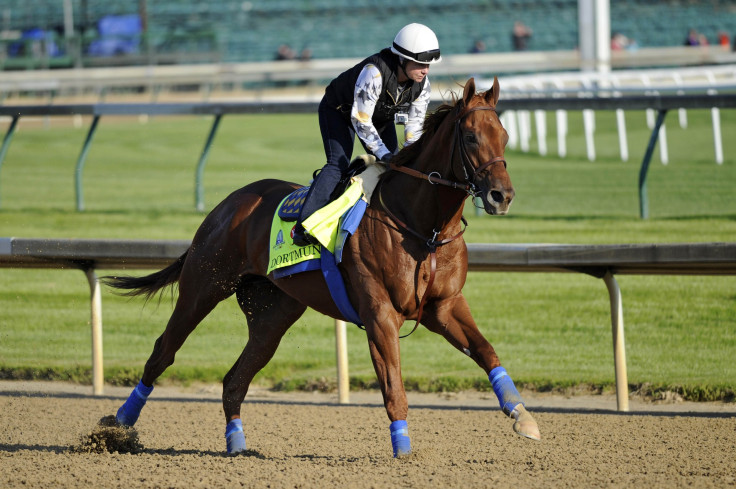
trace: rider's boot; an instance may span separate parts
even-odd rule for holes
[[[303,226],[303,222],[316,211],[329,203],[335,184],[329,177],[324,177],[330,172],[321,171],[315,178],[310,187],[293,230],[293,243],[299,246],[305,246],[309,244],[319,244],[319,241],[305,230]]]
[[[306,246],[310,244],[318,244],[319,242],[305,230],[301,222],[297,222],[294,227],[292,240],[294,244],[298,246]]]

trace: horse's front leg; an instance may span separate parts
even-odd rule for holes
[[[526,410],[522,399],[512,380],[501,363],[493,347],[479,330],[472,316],[467,301],[460,295],[450,300],[432,303],[422,319],[422,323],[430,330],[445,337],[452,345],[470,357],[486,372],[503,411],[507,415],[515,419],[514,430],[520,435],[537,440],[541,439],[538,426],[531,414]]]
[[[391,422],[390,429],[394,457],[400,457],[411,453],[411,448],[406,419],[408,412],[408,404],[401,373],[399,338],[399,329],[402,321],[394,311],[385,311],[379,314],[371,314],[371,320],[367,320],[365,325],[371,357],[383,397],[387,414]]]

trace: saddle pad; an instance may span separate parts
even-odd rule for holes
[[[305,200],[310,187],[306,186],[295,190],[289,195],[286,198],[280,206],[278,211],[278,215],[282,220],[290,222],[297,220],[301,208]]]
[[[277,269],[320,257],[322,246],[334,253],[341,217],[361,199],[362,192],[359,184],[353,183],[341,197],[316,212],[304,222],[304,228],[320,241],[321,245],[309,245],[301,247],[293,243],[293,229],[296,224],[292,221],[286,221],[281,218],[281,209],[292,199],[293,193],[284,198],[275,214],[272,222],[269,243],[269,264],[267,274]]]
[[[269,265],[267,271],[269,273],[280,268],[294,265],[303,262],[320,258],[321,245],[309,245],[301,247],[293,243],[293,229],[296,224],[292,221],[286,221],[280,218],[280,212],[277,210],[272,221],[269,243]],[[290,197],[290,194],[282,202],[279,207]]]
[[[314,218],[311,228],[314,236],[318,236],[324,245],[309,245],[302,247],[294,245],[292,237],[295,223],[285,221],[279,217],[279,210],[275,212],[271,229],[269,245],[270,250],[268,273],[272,272],[275,279],[310,270],[321,270],[331,295],[341,313],[345,319],[358,325],[362,325],[360,318],[350,302],[340,273],[337,267],[342,258],[343,247],[349,235],[355,232],[365,211],[367,203],[361,199],[362,194],[360,182],[354,182],[344,195],[316,213],[307,220]],[[281,207],[291,194],[282,201]]]

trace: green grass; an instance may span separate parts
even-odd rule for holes
[[[549,137],[550,157],[508,151],[507,158],[518,196],[508,217],[477,216],[469,205],[467,242],[520,243],[621,243],[733,241],[736,234],[736,141],[727,135],[736,133],[736,113],[722,110],[725,163],[714,164],[709,111],[689,111],[689,129],[677,128],[675,113],[667,117],[670,163],[662,166],[655,155],[649,174],[650,219],[639,220],[637,184],[640,163],[649,135],[642,112],[628,112],[630,162],[619,161],[613,114],[597,113],[597,162],[586,161],[579,115],[571,114],[567,159],[557,159],[555,138]],[[21,122],[0,172],[0,235],[23,237],[171,239],[190,239],[204,216],[194,211],[194,173],[211,118],[155,118],[143,125],[132,119],[101,121],[84,173],[86,211],[75,212],[74,167],[86,131],[52,119],[50,129]],[[603,281],[578,274],[470,273],[465,291],[477,321],[518,383],[540,389],[562,389],[581,384],[609,390],[614,382],[608,296]],[[736,374],[736,277],[618,276],[623,295],[629,383],[644,390],[674,389],[691,399],[733,399]],[[1,269],[0,274],[0,375],[7,378],[60,378],[90,381],[89,291],[82,273],[74,271]],[[224,117],[203,177],[208,209],[234,189],[260,178],[277,177],[305,183],[324,158],[315,116],[256,116]],[[136,380],[172,309],[170,297],[147,305],[103,290],[105,376],[108,382],[129,383]],[[334,322],[310,310],[286,335],[277,354],[256,381],[285,388],[335,384]],[[240,353],[248,335],[245,321],[233,299],[224,302],[192,333],[164,378],[167,382],[219,381]],[[423,390],[488,389],[488,381],[477,366],[438,337],[422,329],[402,341],[402,366],[407,387]],[[354,387],[371,386],[375,379],[363,331],[348,326],[350,377]]]

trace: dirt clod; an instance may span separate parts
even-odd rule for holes
[[[136,429],[132,427],[128,427],[118,424],[114,415],[110,415],[101,418],[94,430],[89,435],[83,436],[79,445],[73,447],[72,451],[76,452],[95,453],[139,453],[143,451],[143,447],[140,443]]]

